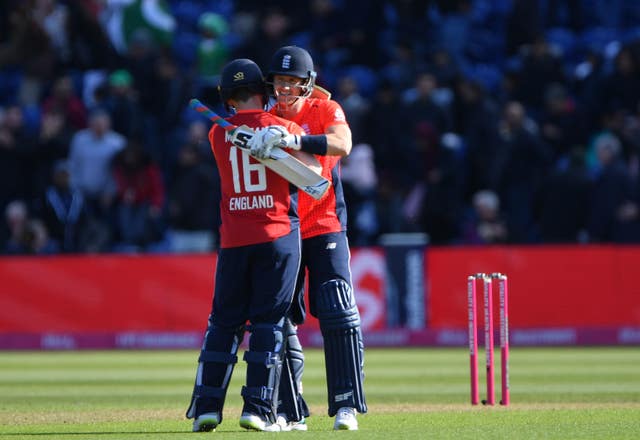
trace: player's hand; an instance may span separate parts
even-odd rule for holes
[[[301,136],[299,135],[289,133],[281,139],[280,147],[285,148],[289,148],[295,150],[301,150]]]
[[[265,159],[270,157],[271,151],[275,146],[282,146],[283,140],[289,133],[284,126],[272,125],[255,130],[255,134],[251,140],[248,143],[251,155],[259,159]]]

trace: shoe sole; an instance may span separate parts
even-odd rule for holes
[[[339,424],[341,425],[336,425],[334,426],[334,430],[358,430],[358,427],[354,427],[344,424]]]
[[[241,419],[239,422],[240,427],[245,429],[250,430],[261,432],[273,432],[282,431],[282,429],[279,425],[275,424],[268,425],[265,423],[260,421],[252,420]]]
[[[213,423],[202,423],[204,424],[200,424],[198,428],[195,432],[208,432],[215,431],[217,424]]]
[[[197,422],[197,427],[194,427],[194,432],[208,432],[215,431],[215,430],[219,423],[217,420],[213,419],[204,419],[202,420]]]

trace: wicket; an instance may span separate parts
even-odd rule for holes
[[[478,334],[477,325],[476,286],[478,281],[482,281],[484,304],[484,335],[486,362],[486,378],[487,394],[486,399],[481,402],[487,405],[495,405],[494,366],[494,340],[493,317],[493,285],[496,280],[499,288],[500,314],[501,378],[501,397],[500,404],[506,406],[510,404],[509,387],[509,373],[508,368],[509,346],[508,303],[508,289],[507,276],[500,273],[485,274],[479,273],[468,276],[468,312],[471,388],[471,405],[477,405],[480,401],[478,382]]]

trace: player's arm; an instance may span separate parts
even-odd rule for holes
[[[345,124],[338,124],[327,127],[324,135],[317,135],[320,136],[326,136],[327,148],[326,155],[343,157],[348,155],[350,153],[352,146],[352,135],[349,126]],[[303,147],[301,151],[305,151]]]
[[[328,103],[322,107],[324,123],[324,133],[299,137],[292,135],[286,136],[283,143],[286,142],[286,147],[296,150],[304,151],[312,154],[324,156],[327,155],[344,157],[350,153],[352,146],[352,136],[350,128],[346,122],[343,110],[337,102],[333,101],[328,101]]]
[[[291,155],[295,157],[306,165],[318,174],[322,174],[322,166],[313,154],[299,150],[294,150],[290,150]],[[301,136],[305,135],[304,129],[292,122],[286,127],[289,133]]]
[[[327,155],[344,157],[350,153],[352,147],[351,132],[347,124],[336,124],[327,127],[325,134],[315,135],[302,135],[290,133],[282,135],[282,139],[278,141],[280,147],[287,148],[312,154],[323,156]]]

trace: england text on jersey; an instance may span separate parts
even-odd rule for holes
[[[261,195],[259,196],[253,196],[233,197],[229,199],[229,211],[257,209],[273,208],[274,204],[273,195]]]

